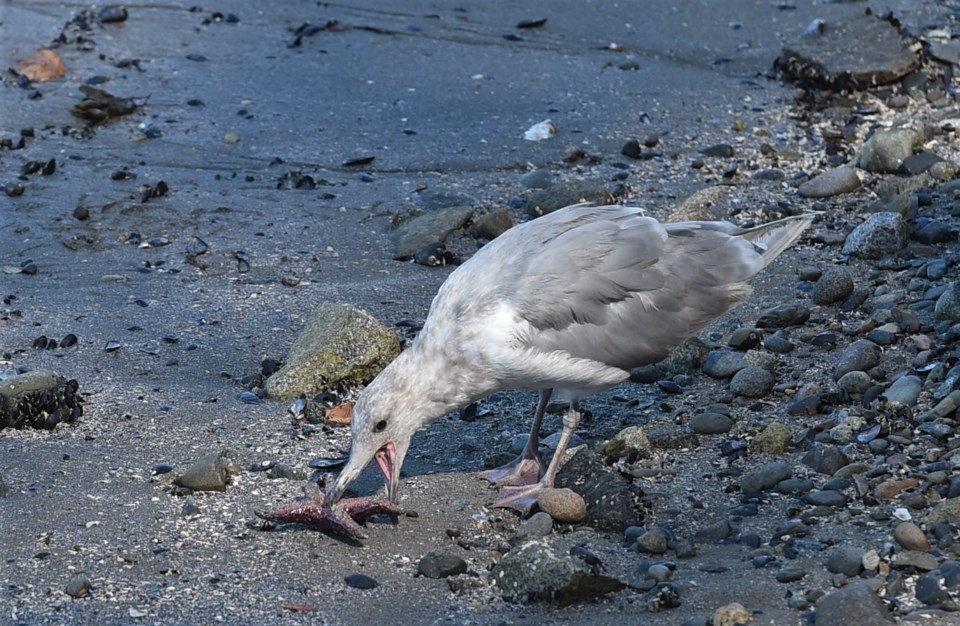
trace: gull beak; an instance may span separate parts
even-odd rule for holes
[[[375,453],[374,457],[384,476],[387,496],[390,502],[397,504],[399,495],[399,480],[400,468],[398,461],[397,445],[392,441],[388,441]]]

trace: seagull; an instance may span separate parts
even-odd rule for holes
[[[522,454],[509,465],[480,474],[501,487],[494,505],[527,513],[535,506],[541,490],[552,486],[565,451],[580,421],[579,400],[627,380],[631,369],[663,360],[673,348],[750,295],[749,281],[797,239],[816,217],[806,213],[745,230],[725,221],[659,222],[636,207],[576,204],[513,227],[482,248],[448,276],[436,295],[418,337],[362,391],[355,405],[351,427],[352,445],[349,460],[317,505],[325,522],[333,515],[331,508],[372,459],[384,474],[388,502],[398,503],[400,471],[414,433],[439,417],[503,389],[532,389],[541,392],[530,435]],[[538,453],[539,431],[550,398],[568,402],[561,438],[548,466]]]

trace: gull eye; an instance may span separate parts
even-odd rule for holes
[[[374,426],[373,431],[376,433],[382,432],[387,426],[387,420],[379,420]]]

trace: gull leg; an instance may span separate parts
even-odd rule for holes
[[[539,444],[539,434],[545,411],[552,393],[552,389],[544,389],[541,393],[532,428],[527,442],[520,456],[509,464],[479,473],[480,477],[499,485],[529,485],[537,482],[541,477],[544,465],[543,460],[538,450]]]
[[[501,496],[492,506],[500,508],[512,508],[526,516],[537,502],[541,490],[546,487],[552,487],[562,459],[580,420],[579,404],[572,400],[568,411],[563,420],[563,431],[559,443],[548,468],[539,482],[521,486],[506,486],[501,489]]]

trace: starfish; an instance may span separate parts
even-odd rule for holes
[[[400,510],[392,503],[387,500],[376,498],[352,498],[340,500],[332,506],[326,504],[326,499],[323,493],[318,490],[308,494],[307,501],[295,503],[272,511],[255,511],[256,515],[264,520],[281,523],[300,523],[318,530],[340,535],[353,539],[364,538],[362,523],[371,517],[382,514],[390,515],[395,518],[400,514]]]

